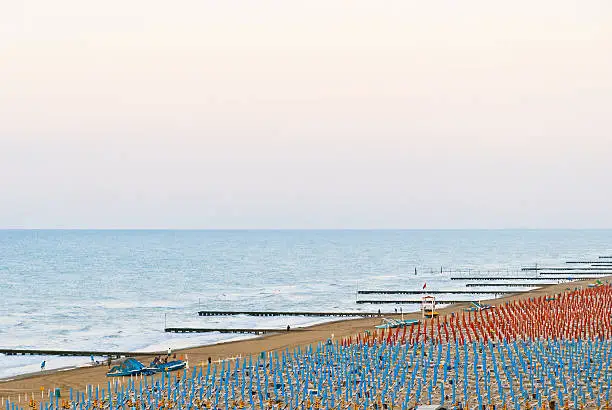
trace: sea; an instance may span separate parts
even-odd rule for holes
[[[537,275],[533,272],[521,272],[520,268],[565,266],[568,260],[591,260],[612,254],[612,230],[196,230],[0,230],[0,348],[114,351],[161,351],[254,337],[227,333],[175,334],[163,332],[165,327],[248,328],[272,328],[299,327],[336,319],[311,317],[197,316],[198,310],[283,311],[390,312],[400,309],[404,312],[419,310],[419,304],[356,304],[363,299],[418,300],[420,295],[360,295],[357,290],[417,289],[442,290],[468,289],[465,281],[450,280],[454,276],[486,277]],[[91,365],[90,357],[6,356],[0,354],[0,379],[38,371],[44,359],[47,369]],[[477,296],[439,295],[438,300],[460,299],[473,300]]]

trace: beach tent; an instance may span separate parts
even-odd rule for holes
[[[142,374],[149,375],[155,373],[155,370],[149,368],[131,356],[120,360],[118,365],[114,366],[107,374],[107,376],[125,376],[138,375]]]

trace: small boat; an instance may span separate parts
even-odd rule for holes
[[[109,377],[125,376],[146,375],[151,375],[157,372],[154,369],[147,367],[143,364],[134,358],[130,357],[123,359],[106,374]]]
[[[150,368],[157,372],[169,372],[184,369],[186,366],[186,361],[178,360],[174,360],[166,363],[151,363]]]

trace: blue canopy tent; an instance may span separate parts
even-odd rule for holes
[[[106,374],[110,377],[121,376],[144,375],[149,375],[154,374],[156,370],[147,367],[143,364],[134,358],[130,357],[123,359]]]

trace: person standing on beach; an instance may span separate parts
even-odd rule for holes
[[[41,364],[41,371],[44,371],[45,369],[46,363],[47,362],[43,360]]]
[[[170,357],[172,353],[172,349],[169,347],[167,351],[167,356]]]

